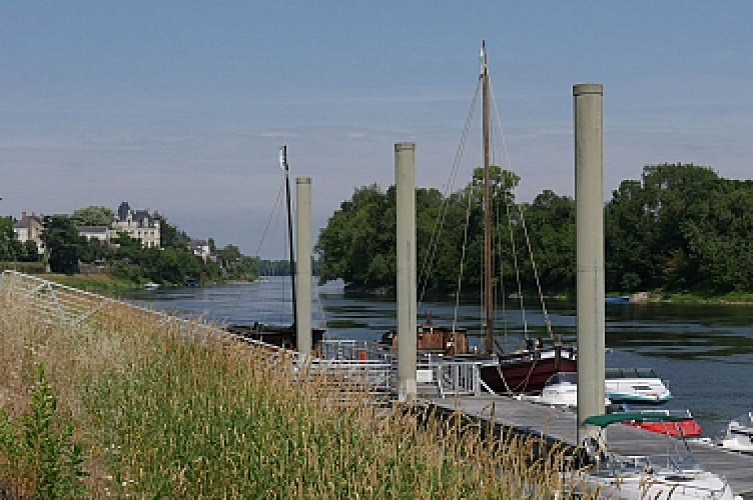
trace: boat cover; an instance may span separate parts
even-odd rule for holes
[[[649,414],[637,412],[618,412],[587,417],[583,423],[587,425],[592,425],[604,428],[614,423],[622,422],[627,420],[636,421],[653,421],[670,422],[687,420],[687,417],[681,417],[676,415],[658,414]]]

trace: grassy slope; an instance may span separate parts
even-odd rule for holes
[[[44,361],[50,383],[60,399],[58,413],[75,427],[74,437],[84,445],[87,489],[92,497],[133,495],[139,497],[200,498],[530,498],[535,490],[543,496],[558,484],[558,475],[544,462],[529,462],[531,443],[514,441],[501,444],[442,430],[444,424],[432,421],[420,426],[415,417],[400,413],[378,412],[368,405],[334,405],[327,385],[295,380],[284,359],[271,359],[267,350],[214,340],[202,342],[151,315],[118,305],[101,309],[88,323],[74,328],[40,324],[21,300],[0,290],[0,362],[5,368],[0,375],[0,408],[16,417],[29,409],[29,393],[38,364]],[[0,452],[0,484],[17,494],[29,494],[34,483],[28,470],[20,470]]]
[[[118,291],[140,288],[140,285],[127,280],[120,280],[107,273],[95,274],[79,274],[68,276],[63,274],[49,273],[37,275],[39,278],[51,281],[75,288],[101,294],[117,294]]]

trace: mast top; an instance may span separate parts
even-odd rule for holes
[[[287,147],[288,146],[284,145],[280,147],[279,154],[279,158],[280,168],[285,171],[289,170],[288,169],[287,158]]]
[[[481,74],[482,76],[488,73],[487,57],[486,53],[485,44],[485,40],[482,40],[481,51],[480,49],[481,70]]]

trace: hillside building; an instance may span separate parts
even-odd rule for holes
[[[31,215],[29,215],[25,212],[21,212],[21,217],[13,226],[14,235],[17,240],[23,243],[31,240],[36,244],[38,252],[40,255],[44,254],[44,244],[41,238],[41,234],[44,229],[41,216],[37,216],[33,211]]]
[[[148,209],[144,210],[133,210],[128,203],[124,201],[120,205],[113,221],[108,231],[108,236],[110,241],[116,239],[119,233],[125,233],[130,237],[141,241],[143,246],[147,248],[159,248],[161,243],[160,226],[160,218],[159,214]]]

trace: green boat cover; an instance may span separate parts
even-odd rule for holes
[[[615,423],[626,421],[640,421],[649,422],[653,421],[664,422],[682,421],[688,418],[675,415],[670,415],[658,413],[654,414],[650,413],[630,412],[619,412],[614,413],[590,416],[584,420],[584,424],[597,426],[603,428]]]

